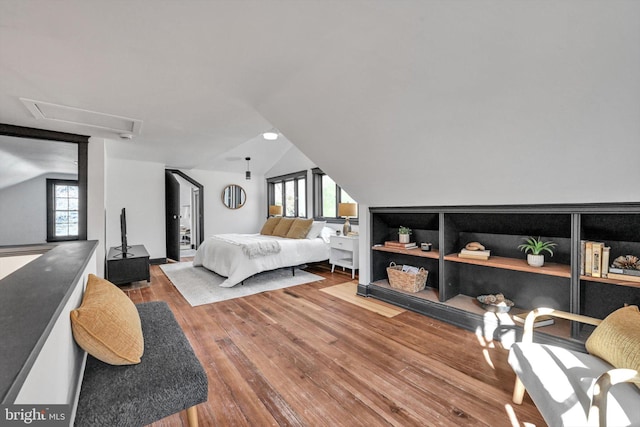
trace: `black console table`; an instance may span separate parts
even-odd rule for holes
[[[119,247],[114,247],[110,248],[107,259],[107,280],[117,285],[144,280],[150,282],[149,254],[143,245],[134,245],[127,249],[127,253],[124,255]]]

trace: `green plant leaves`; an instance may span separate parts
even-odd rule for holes
[[[526,253],[530,252],[535,255],[539,255],[544,251],[548,252],[553,257],[553,248],[558,245],[551,241],[543,242],[539,236],[537,239],[534,237],[529,237],[524,239],[526,243],[522,244],[518,246],[519,249]]]

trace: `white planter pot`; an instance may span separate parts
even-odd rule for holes
[[[408,234],[399,234],[399,241],[402,243],[409,243],[410,241],[410,235]]]
[[[544,255],[539,255],[527,254],[527,261],[529,265],[536,267],[540,267],[544,265]]]

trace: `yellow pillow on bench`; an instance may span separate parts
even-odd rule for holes
[[[81,305],[70,313],[72,330],[74,338],[80,347],[97,359],[112,365],[127,365],[140,363],[144,348],[144,342],[139,314],[134,304],[123,291],[110,282],[90,274]]]
[[[616,368],[622,368],[633,369],[640,372],[640,312],[637,306],[628,306],[619,309],[608,315],[595,329],[585,343],[586,349],[592,354],[605,360]]]

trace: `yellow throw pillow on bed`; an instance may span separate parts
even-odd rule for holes
[[[637,306],[628,306],[619,309],[610,314],[600,323],[589,337],[585,344],[586,348],[590,353],[603,359],[612,365],[616,368],[624,368],[633,369],[640,372],[640,312]]]
[[[282,218],[280,217],[269,217],[263,226],[260,232],[261,235],[273,235],[274,230]]]
[[[298,239],[302,239],[306,237],[313,223],[313,218],[307,219],[300,218],[296,218],[286,236],[287,238]]]
[[[97,359],[112,365],[128,365],[140,363],[144,348],[144,342],[139,314],[136,307],[123,291],[110,282],[90,274],[81,305],[70,313],[73,336],[80,347]]]
[[[294,222],[294,218],[285,218],[283,217],[278,223],[275,228],[272,234],[274,236],[282,237],[286,237],[290,229]]]

